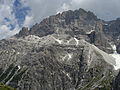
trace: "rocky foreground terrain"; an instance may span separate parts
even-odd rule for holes
[[[51,16],[45,19],[38,24],[33,25],[33,27],[29,29],[27,27],[23,27],[21,31],[17,34],[8,39],[0,40],[0,82],[17,89],[18,90],[120,90],[120,73],[119,71],[120,67],[120,63],[118,63],[119,59],[120,47],[120,20],[119,18],[115,20],[107,22],[103,20],[97,18],[92,12],[83,10],[82,8],[78,10],[72,11],[71,10]]]

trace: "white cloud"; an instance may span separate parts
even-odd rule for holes
[[[31,27],[29,26],[33,25],[33,17],[31,16],[26,16],[25,19],[23,26],[26,27]]]
[[[19,32],[19,27],[17,27],[13,30],[11,32],[10,28],[5,25],[1,25],[3,26],[0,26],[0,39],[8,38],[9,37]]]
[[[114,19],[120,16],[120,9],[119,11],[120,6],[119,5],[120,1],[118,0],[27,0],[29,1],[25,0],[21,0],[24,1],[25,5],[29,6],[31,9],[31,15],[33,18],[33,22],[31,22],[35,24],[36,22],[38,23],[44,18],[51,15],[55,14],[59,12],[65,11],[70,9],[74,10],[77,9],[82,8],[86,10],[90,10],[94,12],[97,16],[103,19],[108,20]],[[114,7],[112,6],[115,5]]]
[[[0,25],[2,21],[3,22],[5,17],[9,18],[12,22],[14,19],[14,23],[15,21],[16,23],[14,14],[10,13],[12,12],[13,2],[15,0],[1,0],[4,2],[0,3],[0,15],[1,13],[0,18]]]
[[[19,28],[16,21],[17,21],[14,15],[14,14],[11,13],[12,11],[13,4],[14,0],[1,0],[0,3],[0,39],[6,38],[11,36],[17,33],[19,29],[17,28]],[[15,26],[14,30],[9,30],[11,29],[9,25],[10,25],[10,24]],[[4,19],[7,18],[9,19],[9,23],[7,20]]]
[[[31,15],[33,18],[32,24],[33,22],[33,24],[38,23],[44,18],[46,18],[48,16],[53,15],[57,13],[57,9],[58,9],[64,4],[62,3],[68,2],[71,0],[64,1],[66,0],[27,0],[29,1],[25,0],[22,0],[22,2],[26,5],[24,6],[29,6],[31,9],[30,17]]]
[[[110,20],[115,19],[119,17],[120,17],[120,9],[119,11],[120,5],[119,7],[120,0],[71,0],[71,2],[67,4],[71,7],[70,9],[82,8],[86,10],[89,10],[93,12],[100,18],[106,20]]]
[[[61,7],[56,10],[57,12],[57,14],[62,12],[65,11],[69,10],[70,9],[70,5],[69,5],[65,3],[63,3],[62,7]]]

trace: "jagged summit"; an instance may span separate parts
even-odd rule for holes
[[[82,24],[81,26],[84,24],[94,24],[96,20],[97,22],[97,19],[98,21],[97,16],[95,16],[92,12],[88,11],[88,12],[82,9],[78,9],[80,10],[71,11],[73,10],[66,11],[62,13],[60,13],[56,15],[51,16],[48,18],[47,18],[40,22],[40,24],[37,24],[33,25],[33,27],[28,30],[28,28],[22,28],[22,29],[19,34],[15,35],[18,37],[24,36],[30,34],[41,36],[47,36],[45,35],[56,33],[57,31],[58,30],[58,32],[61,32],[57,29],[58,28],[56,27],[62,28],[64,29],[69,27],[70,25],[74,24],[78,25]]]
[[[104,34],[103,30],[104,22],[101,20],[97,18],[97,16],[92,13],[93,12],[82,10],[84,9],[78,9],[80,10],[71,11],[73,10],[66,11],[62,13],[60,13],[56,15],[50,16],[50,17],[45,19],[38,24],[33,25],[30,29],[29,31],[28,28],[22,28],[22,30],[15,36],[18,37],[24,37],[28,35],[35,35],[41,37],[49,35],[56,34],[60,35],[63,34],[70,35],[72,37],[76,37],[78,39],[84,39],[89,42],[92,43],[104,51],[108,53],[112,53],[113,51],[110,45],[109,44],[107,39],[105,35]],[[92,32],[93,30],[94,32],[94,33]],[[89,32],[89,36],[88,34]]]

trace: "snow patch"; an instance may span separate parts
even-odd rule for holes
[[[112,45],[111,43],[111,46],[114,51],[115,54],[116,52],[116,45]]]
[[[70,40],[69,41],[68,39],[67,44],[69,44]]]
[[[104,60],[108,63],[113,66],[117,65],[116,64],[115,58],[114,58],[110,55],[106,53],[98,48],[96,46],[92,45],[93,49],[94,50],[99,52],[102,56]],[[115,69],[116,69],[116,68],[115,67]]]
[[[74,39],[76,42],[76,46],[79,45],[79,40],[78,39],[74,37]]]
[[[72,54],[68,54],[68,60],[72,58]]]
[[[71,78],[68,72],[67,74],[65,71],[61,71],[68,77],[71,81]]]
[[[116,70],[120,69],[120,54],[118,54],[114,53],[116,54],[111,54],[111,55],[114,59],[115,57],[116,65],[114,65],[115,70]]]
[[[57,39],[54,37],[52,38],[60,44],[64,43],[63,42],[62,40]]]
[[[86,32],[86,34],[90,34],[96,30],[92,30],[88,32]]]
[[[70,60],[72,58],[72,54],[69,53],[65,55],[62,59],[64,61],[67,57],[67,60]]]
[[[16,66],[18,67],[18,71],[19,70],[22,68],[20,66]]]
[[[20,52],[17,52],[17,54],[20,54]]]
[[[107,26],[108,24],[107,23],[103,24]]]
[[[112,49],[113,47],[114,53],[113,54],[109,54],[115,59],[116,63],[116,65],[114,65],[115,70],[116,70],[120,69],[120,54],[117,53],[116,49],[116,45],[112,45],[111,43]]]
[[[116,40],[119,41],[119,38]]]

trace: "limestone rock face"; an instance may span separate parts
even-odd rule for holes
[[[16,82],[15,77],[11,77],[8,81],[4,82],[7,78],[3,78],[2,82],[16,88],[16,86],[18,90],[78,90],[76,89],[83,90],[93,90],[97,89],[104,88],[109,90],[112,86],[110,84],[114,75],[113,73],[114,71],[113,65],[115,64],[114,59],[110,58],[104,58],[103,54],[105,53],[99,49],[95,46],[90,44],[87,42],[83,40],[78,40],[78,42],[76,38],[71,38],[68,36],[64,37],[60,36],[59,35],[59,39],[61,37],[63,42],[60,45],[56,38],[54,34],[53,36],[49,35],[51,36],[46,36],[41,38],[37,38],[37,36],[29,36],[22,38],[16,39],[14,38],[6,40],[2,40],[0,43],[1,47],[0,48],[0,65],[1,69],[5,70],[11,65],[9,64],[15,63],[13,64],[17,66],[20,68],[16,68],[16,69],[13,75],[18,76],[18,75],[22,78],[18,79],[17,77],[17,84],[13,84]],[[17,71],[17,69],[24,70],[25,67],[26,69],[25,73],[24,71],[22,77],[19,75],[20,71]],[[110,56],[106,52],[106,56]],[[48,42],[49,39],[52,42]],[[13,71],[9,71],[10,74]],[[1,72],[1,76],[3,73],[5,72]],[[36,38],[36,42],[34,41]]]
[[[114,58],[110,54],[114,53],[110,43],[113,42],[117,47],[117,51],[119,54],[119,40],[116,39],[120,36],[117,34],[119,31],[119,19],[115,20],[117,21],[106,22],[97,18],[92,12],[83,10],[83,9],[73,11],[71,10],[63,12],[63,13],[51,16],[45,19],[38,24],[35,25],[29,29],[25,27],[16,35],[8,39],[0,40],[0,82],[17,89],[18,90],[119,90],[119,76],[118,72],[114,68],[117,64]],[[112,30],[116,28],[115,32]]]
[[[69,35],[73,37],[77,37],[77,38],[81,39],[81,38],[91,43],[92,43],[99,48],[108,53],[113,53],[113,51],[108,41],[108,40],[104,34],[104,30],[103,25],[104,27],[104,22],[101,20],[96,17],[98,16],[95,16],[92,12],[83,10],[84,9],[78,9],[80,10],[71,11],[73,10],[66,11],[60,14],[60,13],[56,15],[50,16],[50,17],[45,19],[38,24],[36,24],[31,28],[30,28],[29,32],[27,29],[23,28],[17,36],[22,37],[28,35],[35,35],[41,37],[53,34],[65,34]],[[94,36],[90,36],[90,38],[88,34],[92,33],[93,30],[94,32]]]
[[[114,42],[117,47],[117,52],[120,53],[120,48],[119,50],[120,46],[119,43],[120,45],[120,18],[116,18],[118,19],[108,22],[107,23],[104,27],[104,31],[106,35],[109,39],[109,40]]]
[[[119,53],[120,55],[120,42],[117,46],[117,53]]]
[[[15,35],[17,37],[24,37],[28,35],[29,35],[29,31],[27,27],[23,27],[21,31],[20,30],[19,34]]]
[[[119,84],[120,78],[120,71],[119,74],[116,76],[113,87],[113,90],[119,90],[120,88],[120,82]]]
[[[110,35],[113,39],[119,39],[120,31],[120,18],[116,18],[118,19],[108,22],[107,23],[104,27],[105,27],[105,33]]]

